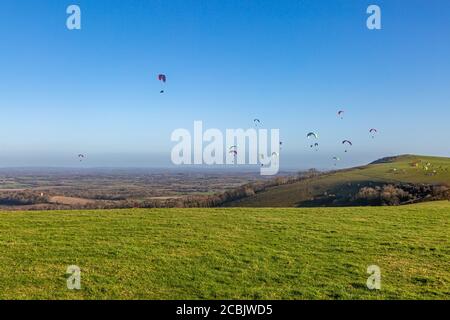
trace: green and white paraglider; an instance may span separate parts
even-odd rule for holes
[[[334,166],[337,166],[337,162],[341,161],[340,160],[340,158],[335,156],[336,157],[331,158],[334,160]]]

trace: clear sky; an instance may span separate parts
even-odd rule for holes
[[[169,164],[172,131],[178,128],[192,129],[194,120],[202,120],[207,128],[252,128],[254,118],[260,118],[266,128],[279,128],[284,142],[283,154],[285,166],[324,167],[332,165],[331,157],[337,155],[343,158],[342,165],[351,165],[394,154],[411,153],[450,156],[450,0],[328,0],[68,0],[2,0],[0,8],[0,107],[2,118],[0,129],[0,166],[77,166],[76,154],[87,153],[89,166],[154,166]],[[366,28],[366,10],[369,4],[378,4],[382,11],[382,30],[371,31]],[[72,4],[80,5],[82,12],[82,30],[70,31],[66,28],[66,8]],[[319,132],[321,147],[317,152],[310,149],[305,134],[311,131]],[[159,73],[167,74],[166,94],[160,95],[161,85],[156,78]],[[350,139],[355,144],[349,154],[343,154],[342,139]],[[368,130],[374,126],[381,132],[376,139],[371,139]],[[347,112],[342,121],[335,113],[341,108]]]

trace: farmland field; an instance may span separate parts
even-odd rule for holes
[[[0,212],[0,299],[450,299],[450,205],[448,201],[402,207],[296,208],[145,209],[74,211]],[[66,269],[70,264],[81,267],[81,291],[71,291],[66,288]],[[369,291],[366,286],[368,265],[380,266],[382,274],[382,286],[380,291]]]
[[[0,168],[0,210],[53,210],[122,208],[135,207],[146,201],[151,201],[159,203],[161,207],[166,207],[165,203],[171,200],[182,199],[194,196],[206,196],[236,188],[246,183],[266,180],[257,173],[251,171],[213,170],[203,170],[193,169],[179,170],[172,168],[78,168]]]

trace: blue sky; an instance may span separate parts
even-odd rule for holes
[[[3,0],[0,12],[0,106],[2,117],[0,129],[0,166],[64,166],[79,165],[74,157],[79,153],[87,153],[92,166],[155,166],[169,164],[172,131],[178,128],[192,129],[194,120],[202,120],[207,128],[249,128],[254,118],[260,118],[266,128],[279,128],[284,142],[283,160],[286,167],[330,167],[332,155],[343,156],[343,166],[367,162],[383,156],[410,153],[450,156],[449,142],[450,138],[450,2],[446,0],[381,1],[333,0],[328,1],[306,0],[95,0],[65,1]],[[372,32],[366,28],[366,7],[375,3],[382,8],[382,30]],[[82,31],[69,31],[66,27],[66,8],[72,4],[80,5],[82,12]],[[310,131],[320,132],[321,147],[318,153],[309,149],[305,134]],[[165,95],[158,94],[162,85],[155,79],[160,72],[168,75]],[[354,142],[353,150],[345,156],[339,142],[347,138]],[[377,128],[381,131],[377,139],[371,139],[367,129]],[[345,120],[340,120],[335,114],[340,109],[346,110]]]

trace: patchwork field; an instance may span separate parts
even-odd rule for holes
[[[450,299],[450,205],[447,201],[403,207],[255,209],[233,208],[219,209],[138,209],[99,211],[0,212],[0,299],[7,299],[446,299]],[[368,265],[379,265],[382,273],[382,286],[380,291],[369,291],[366,286]],[[81,291],[71,291],[66,288],[66,270],[69,265],[78,265],[81,269]]]
[[[169,202],[174,202],[191,197],[203,197],[233,189],[250,182],[268,180],[259,176],[259,172],[245,171],[187,169],[183,171],[172,168],[163,169],[139,168],[15,168],[0,168],[0,210],[36,210],[103,209],[141,207],[150,207],[148,203],[154,203],[154,207],[170,207]]]

